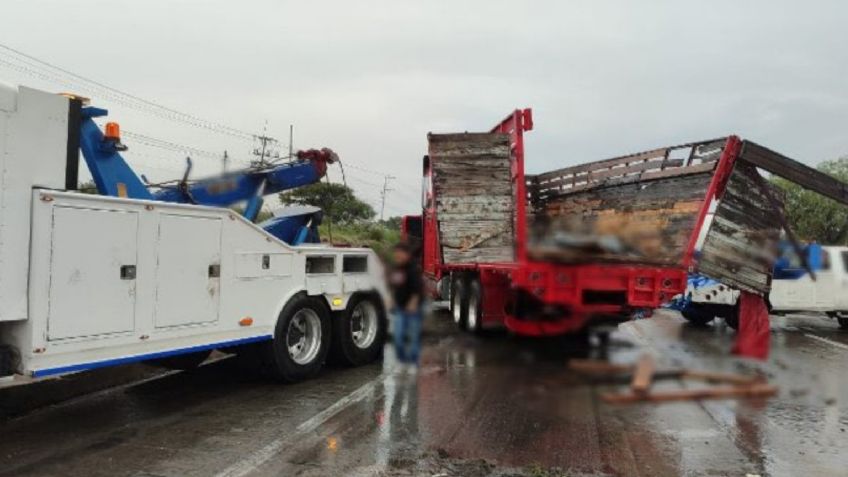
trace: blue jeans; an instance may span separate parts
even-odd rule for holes
[[[423,317],[422,313],[419,309],[412,313],[405,310],[395,309],[393,313],[394,317],[394,327],[393,334],[396,356],[399,362],[418,365],[421,343],[421,333]]]

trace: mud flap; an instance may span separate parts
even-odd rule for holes
[[[739,298],[739,322],[736,340],[733,349],[734,354],[739,356],[764,360],[768,357],[770,346],[770,331],[768,310],[764,299],[759,295],[750,292],[742,291]]]

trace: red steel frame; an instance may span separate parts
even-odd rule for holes
[[[616,316],[623,320],[636,310],[652,310],[685,290],[688,270],[694,259],[694,249],[712,200],[721,196],[741,147],[741,142],[737,136],[730,136],[716,167],[680,266],[659,266],[632,264],[561,264],[530,260],[527,256],[527,226],[526,217],[527,197],[524,167],[524,132],[533,129],[532,111],[528,108],[514,111],[490,131],[510,134],[513,159],[512,174],[516,200],[514,222],[515,262],[448,265],[443,264],[439,250],[438,225],[432,188],[432,181],[428,179],[422,220],[424,248],[424,274],[434,295],[437,281],[452,273],[471,273],[479,276],[483,292],[482,321],[484,325],[501,323],[517,334],[532,336],[558,335],[582,329],[593,316]],[[552,320],[526,320],[513,315],[510,310],[519,292],[527,293],[543,304],[567,311],[560,318]],[[585,291],[617,293],[626,297],[625,302],[586,302],[584,295]],[[424,176],[431,175],[429,161],[425,159]]]

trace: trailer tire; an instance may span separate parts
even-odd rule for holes
[[[466,320],[467,330],[478,335],[482,329],[482,313],[483,295],[482,284],[478,278],[472,278],[470,282],[468,289]]]
[[[329,352],[331,335],[329,309],[321,299],[300,294],[292,298],[283,309],[277,321],[273,340],[263,344],[260,350],[264,373],[276,380],[289,383],[301,381],[315,376],[322,368]]]
[[[385,310],[380,299],[374,295],[368,294],[358,294],[351,297],[346,309],[338,313],[333,317],[331,346],[330,355],[333,362],[351,366],[359,366],[375,361],[381,356],[387,331],[387,322]]]
[[[200,366],[210,355],[213,350],[206,350],[196,352],[188,353],[144,361],[144,363],[149,365],[172,370],[180,370],[184,371],[194,369]]]
[[[450,307],[453,320],[459,329],[466,330],[467,322],[468,301],[467,282],[462,275],[452,276],[451,289],[451,296]]]

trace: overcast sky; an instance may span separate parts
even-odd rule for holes
[[[243,130],[261,132],[267,120],[269,134],[287,141],[289,123],[295,125],[295,148],[332,147],[347,165],[348,184],[375,206],[382,178],[371,170],[397,176],[386,215],[415,212],[418,208],[420,160],[426,149],[426,132],[485,131],[514,108],[533,107],[536,129],[527,136],[527,172],[538,172],[657,147],[735,133],[810,164],[848,154],[848,1],[666,1],[359,1],[63,1],[4,0],[0,42],[86,77],[191,114]],[[92,94],[125,129],[209,151],[225,150],[244,164],[251,143],[145,114]],[[154,180],[179,176],[181,154],[129,142],[128,159]],[[65,92],[67,86],[6,63],[9,53],[0,50],[0,81]],[[201,173],[217,169],[217,160],[202,158]]]

